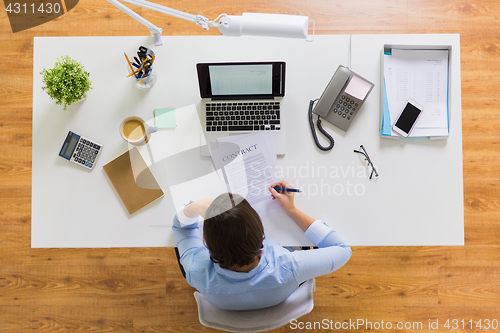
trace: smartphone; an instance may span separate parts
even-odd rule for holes
[[[416,123],[423,111],[423,106],[422,106],[413,100],[409,99],[407,103],[401,112],[397,119],[392,128],[396,133],[404,137],[408,137],[414,127]]]

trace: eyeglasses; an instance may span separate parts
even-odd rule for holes
[[[360,145],[360,150],[354,150],[355,153],[359,153],[365,156],[365,160],[369,163],[368,164],[372,169],[369,179],[373,179],[372,178],[374,174],[377,178],[379,175],[376,170],[374,166],[363,145]]]

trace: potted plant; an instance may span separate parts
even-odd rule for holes
[[[42,89],[47,92],[50,98],[56,101],[56,104],[64,106],[64,110],[66,110],[67,106],[86,98],[86,94],[91,88],[90,73],[85,71],[84,67],[77,61],[68,56],[62,56],[57,61],[54,67],[48,70],[44,69],[41,73],[43,76],[43,82],[45,85]]]

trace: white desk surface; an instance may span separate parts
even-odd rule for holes
[[[158,163],[151,167],[165,193],[165,197],[133,215],[129,216],[104,173],[102,166],[129,149],[118,133],[118,126],[125,117],[135,115],[151,121],[153,108],[173,105],[178,108],[194,104],[199,108],[200,101],[195,64],[199,62],[284,60],[287,64],[286,93],[283,103],[287,124],[287,154],[277,159],[285,180],[305,191],[296,196],[296,206],[313,217],[322,219],[344,236],[348,243],[355,246],[388,245],[464,245],[460,62],[460,35],[354,35],[350,44],[350,35],[319,36],[311,44],[302,40],[244,37],[240,38],[184,36],[163,37],[164,46],[154,47],[152,37],[88,37],[34,38],[32,201],[32,247],[148,247],[175,246],[171,228],[175,207],[169,186],[181,180],[168,179],[168,172]],[[452,45],[452,99],[450,105],[450,136],[447,140],[430,141],[425,138],[393,141],[379,136],[380,99],[380,53],[384,44]],[[335,137],[335,146],[332,151],[325,153],[315,148],[307,119],[308,101],[319,97],[339,64],[345,65],[375,83],[375,87],[346,134],[324,121],[323,126]],[[94,88],[83,103],[70,106],[65,112],[42,91],[41,69],[52,67],[59,56],[66,54],[81,62],[91,74]],[[102,154],[94,170],[90,172],[59,157],[58,153],[69,129],[104,145]],[[136,88],[132,78],[124,78],[128,73],[123,51],[132,56],[140,45],[153,48],[156,53],[157,82],[153,88],[143,91]],[[275,215],[264,219],[265,232],[284,245],[310,245],[309,241],[295,224],[282,215]],[[365,146],[380,175],[379,179],[370,181],[360,155],[352,152],[361,144]],[[181,125],[188,120],[178,112],[178,126],[173,132],[177,141],[184,135]],[[210,160],[199,156],[201,169],[210,169]],[[193,200],[210,190],[205,189],[192,194]],[[175,167],[176,159],[169,157],[170,167]],[[398,189],[404,182],[406,190]]]

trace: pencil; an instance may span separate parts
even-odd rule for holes
[[[124,51],[124,55],[126,59],[131,71],[134,72],[133,68],[125,52]]]
[[[140,72],[140,69],[136,70],[134,73],[134,71],[131,73],[126,76],[129,77],[133,75],[135,75]]]

